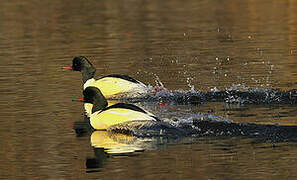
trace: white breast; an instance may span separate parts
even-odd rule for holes
[[[84,84],[83,88],[85,89],[90,86],[90,84],[94,83],[96,81],[94,80],[96,79],[92,78],[88,80],[84,83]]]

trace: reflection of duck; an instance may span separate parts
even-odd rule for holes
[[[156,117],[152,114],[134,105],[130,104],[122,103],[118,103],[111,106],[108,106],[108,104],[105,98],[99,89],[94,87],[87,87],[83,92],[84,98],[84,102],[87,103],[93,104],[93,105],[90,118],[90,123],[94,129],[100,130],[109,128],[110,126],[130,121],[141,120],[145,120],[158,121],[158,118]]]
[[[136,137],[127,135],[126,134],[114,133],[106,131],[94,131],[91,136],[91,145],[95,148],[101,148],[105,149],[105,152],[109,154],[123,154],[130,153],[138,151],[143,151],[143,149],[135,143],[137,139]]]
[[[140,138],[132,136],[125,134],[117,133],[110,131],[94,131],[91,136],[90,139],[94,152],[95,157],[86,157],[86,164],[87,172],[96,172],[101,171],[104,167],[107,161],[110,156],[128,156],[145,151],[146,150],[151,150],[160,148],[164,145],[169,142],[176,142],[176,140],[171,141],[164,139],[160,137]]]
[[[94,75],[96,71],[96,70],[87,58],[83,56],[78,56],[73,59],[73,63],[72,66],[68,67],[62,67],[65,69],[70,69],[74,71],[80,71],[82,74],[82,76],[84,84],[84,89],[90,86],[96,87],[99,88],[103,95],[107,98],[116,98],[124,96],[132,97],[136,97],[140,95],[142,95],[148,91],[148,87],[144,84],[141,82],[130,77],[125,75],[115,74],[104,76],[97,80],[94,79]]]
[[[87,172],[97,172],[101,170],[104,166],[107,159],[110,155],[128,155],[133,153],[137,151],[143,151],[143,150],[139,145],[139,147],[133,143],[138,139],[132,136],[122,134],[107,132],[109,131],[94,131],[91,136],[90,138],[91,144],[94,149],[94,153],[95,157],[91,158],[92,157],[86,157],[86,162]]]

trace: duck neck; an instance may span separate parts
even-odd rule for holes
[[[92,113],[103,110],[104,108],[108,106],[108,102],[107,101],[101,93],[100,95],[102,96],[96,96],[98,97],[94,98],[93,103]]]
[[[96,69],[92,67],[90,68],[86,68],[81,71],[83,80],[83,83],[86,83],[86,81],[94,77],[96,70]]]

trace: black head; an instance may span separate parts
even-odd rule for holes
[[[86,57],[82,56],[76,56],[78,57],[74,57],[72,66],[72,70],[74,71],[78,71],[82,72],[83,76],[83,81],[85,82],[89,79],[93,78],[96,71],[96,70],[91,63]]]
[[[85,69],[91,68],[94,66],[91,63],[86,57],[82,56],[76,56],[78,57],[74,57],[72,61],[73,61],[72,68],[75,71],[81,71]]]
[[[92,113],[93,113],[100,110],[104,109],[108,105],[107,101],[99,89],[95,87],[87,87],[83,92],[84,97],[84,101],[85,103],[89,103],[93,104],[93,106]]]

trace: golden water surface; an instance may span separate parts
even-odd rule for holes
[[[0,145],[0,179],[121,179],[125,178],[142,179],[296,179],[297,161],[297,142],[277,143],[255,143],[253,139],[239,137],[229,138],[204,138],[186,139],[179,142],[167,143],[151,140],[151,143],[134,140],[130,147],[146,149],[132,156],[114,156],[106,157],[99,168],[90,172],[86,167],[86,159],[95,157],[96,153],[91,142],[91,135],[77,137],[73,127],[75,122],[83,120],[83,105],[70,100],[81,97],[82,83],[80,73],[62,70],[61,67],[71,65],[73,56],[83,55],[89,58],[97,70],[97,76],[115,73],[127,74],[147,84],[154,86],[159,79],[166,88],[188,90],[192,88],[203,91],[222,90],[236,86],[247,88],[260,88],[288,90],[297,88],[297,0],[173,0],[167,1],[149,0],[103,0],[97,1],[71,0],[17,1],[1,0],[0,13]],[[209,102],[199,106],[180,105],[165,107],[155,103],[148,105],[151,112],[163,118],[180,117],[201,112],[210,112],[236,122],[269,123],[290,124],[297,125],[296,105],[235,105]]]

